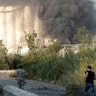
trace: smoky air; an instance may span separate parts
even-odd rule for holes
[[[95,37],[96,25],[96,5],[95,0],[0,0],[0,38],[3,42],[5,46],[9,49],[9,52],[16,52],[18,46],[22,46],[26,45],[24,37],[25,37],[25,33],[32,33],[34,29],[37,34],[36,43],[39,46],[43,46],[46,44],[52,42],[50,41],[58,40],[62,42],[63,44],[74,43],[73,40],[74,35],[76,32],[77,28],[84,26],[89,30],[89,34],[90,34]]]
[[[76,32],[77,28],[81,27],[82,26],[86,26],[90,32],[90,34],[94,36],[96,33],[95,34],[96,28],[96,13],[95,4],[96,0],[91,0],[93,1],[89,0],[42,0],[41,3],[41,9],[39,13],[39,17],[42,21],[44,29],[44,36],[47,36],[51,38],[52,39],[57,39],[61,41],[63,42],[61,43],[73,43],[72,39],[74,35]]]

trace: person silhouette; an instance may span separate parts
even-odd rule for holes
[[[19,66],[19,69],[17,69],[17,73],[16,71],[17,75],[18,80],[17,78],[18,82],[19,83],[17,83],[20,89],[24,89],[23,88],[26,82],[25,81],[25,76],[27,75],[26,71],[21,67],[23,66]]]
[[[92,70],[92,68],[89,64],[87,67],[87,69],[85,73],[85,83],[84,96],[88,96],[88,91],[90,88],[91,96],[95,96],[94,90],[94,86],[95,74]]]

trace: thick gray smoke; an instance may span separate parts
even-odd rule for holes
[[[41,7],[39,14],[39,18],[42,20],[44,28],[44,33],[45,31],[46,36],[49,36],[54,39],[58,39],[59,40],[63,42],[61,43],[72,43],[72,39],[74,34],[76,33],[76,29],[81,26],[85,26],[90,30],[91,30],[96,27],[96,25],[94,21],[96,21],[95,18],[95,10],[93,6],[93,3],[91,1],[87,0],[41,0],[41,5],[42,9]]]
[[[39,11],[39,19],[42,21],[44,33],[43,36],[52,38],[53,39],[57,39],[61,41],[63,43],[73,43],[72,39],[74,35],[76,32],[77,28],[81,26],[85,26],[89,29],[92,34],[96,32],[92,29],[96,30],[96,9],[94,8],[94,4],[90,1],[96,1],[94,0],[62,0],[0,0],[0,5],[3,6],[13,6],[18,5],[23,6],[28,4],[30,7],[31,5],[30,10],[31,15],[30,17],[31,19],[29,23],[30,24],[29,27],[31,26],[34,27],[34,23],[35,15],[37,11],[37,9],[41,9]],[[30,30],[32,29],[30,28],[29,28]],[[40,8],[37,8],[38,7]]]

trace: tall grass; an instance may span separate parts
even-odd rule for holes
[[[24,65],[24,67],[27,71],[28,75],[27,78],[30,79],[41,80],[50,82],[52,81],[56,84],[58,84],[63,85],[68,87],[65,87],[71,89],[72,92],[72,87],[74,89],[73,92],[72,94],[74,93],[75,95],[74,88],[74,86],[78,89],[79,89],[80,93],[83,94],[84,80],[84,75],[86,70],[86,66],[90,64],[93,68],[93,71],[96,71],[96,67],[95,69],[96,63],[96,48],[92,49],[90,48],[86,48],[86,50],[81,50],[76,54],[71,50],[67,50],[64,57],[61,56],[61,55],[54,51],[52,52],[41,51],[37,53],[36,52],[31,54],[32,55],[27,55],[23,57],[22,61]],[[79,95],[82,96],[84,95]],[[74,94],[73,96],[75,96]]]
[[[49,79],[50,81],[53,80],[62,81],[66,82],[69,79],[75,80],[75,82],[79,83],[83,81],[80,79],[83,79],[84,73],[86,69],[86,67],[88,64],[92,65],[94,71],[96,70],[95,66],[96,58],[95,49],[89,49],[84,52],[83,51],[83,55],[82,53],[73,54],[75,53],[70,50],[66,50],[68,51],[66,52],[64,57],[60,56],[59,54],[54,52],[49,54],[43,53],[41,52],[37,54],[37,53],[25,56],[22,60],[24,65],[24,66],[30,75],[29,78],[31,77],[32,79],[36,77],[38,79]]]

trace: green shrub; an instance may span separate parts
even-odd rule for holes
[[[82,85],[79,85],[72,81],[70,81],[66,84],[65,88],[66,86],[66,93],[67,95],[76,96],[83,96],[84,94],[83,90],[84,92],[84,90]]]
[[[9,76],[11,78],[17,78],[17,75],[15,71],[14,73],[10,73]]]
[[[84,82],[84,74],[86,70],[86,66],[89,64],[92,65],[94,71],[95,70],[96,70],[95,66],[96,62],[96,48],[91,49],[89,47],[82,51],[82,49],[76,54],[71,50],[66,50],[64,57],[60,56],[57,51],[62,47],[55,48],[59,44],[56,44],[56,46],[54,45],[50,47],[46,50],[47,49],[43,50],[44,51],[38,49],[38,50],[31,51],[30,54],[26,54],[22,59],[23,65],[27,72],[28,73],[27,78],[30,79],[52,81],[58,84],[64,85],[65,86],[66,84],[67,92],[68,94],[76,94],[80,93],[80,96],[83,96],[82,93]],[[77,90],[78,88],[78,92]],[[74,96],[76,95],[72,95]]]

